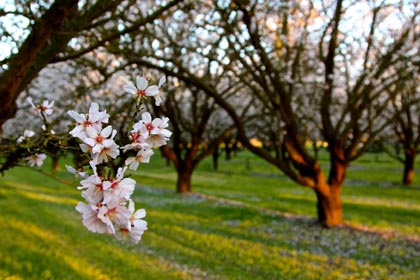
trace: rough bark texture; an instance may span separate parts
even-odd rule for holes
[[[405,153],[404,169],[403,178],[403,184],[406,185],[410,185],[412,182],[414,177],[415,157],[416,156],[415,151],[411,150],[406,150]]]

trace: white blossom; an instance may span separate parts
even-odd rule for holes
[[[88,176],[86,172],[84,172],[80,169],[79,171],[79,169],[77,170],[71,166],[67,165],[65,165],[66,168],[68,172],[69,172],[75,175],[77,179],[78,178],[87,178],[87,176]]]
[[[99,131],[100,131],[102,127],[102,123],[108,123],[109,117],[105,110],[100,112],[98,103],[92,102],[88,114],[82,114],[77,112],[73,110],[69,110],[67,113],[76,121],[76,126],[69,132],[73,137],[77,137],[83,139],[87,135],[81,132],[85,132],[88,127],[92,127]]]
[[[148,84],[148,80],[144,77],[137,77],[136,80],[136,85],[132,84],[134,83],[129,82],[123,87],[125,91],[134,95],[141,98],[143,97],[150,96],[154,96],[158,94],[159,94],[159,87],[155,85],[149,86]]]
[[[34,154],[34,155],[26,157],[25,158],[29,166],[34,167],[34,166],[41,167],[43,163],[43,162],[46,158],[46,155],[44,154]]]
[[[51,115],[53,112],[54,101],[49,102],[48,100],[44,100],[41,104],[36,105],[32,102],[32,98],[30,97],[29,97],[26,99],[29,104],[39,113],[43,112],[44,113],[47,115]]]
[[[130,157],[125,161],[125,165],[126,165],[132,170],[137,170],[139,163],[149,163],[150,159],[150,158],[154,153],[152,149],[140,149],[135,157]]]
[[[19,137],[16,141],[19,143],[23,142],[23,141],[28,139],[34,136],[35,134],[35,132],[34,131],[25,129],[23,135]]]

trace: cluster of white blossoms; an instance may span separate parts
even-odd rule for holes
[[[159,147],[163,145],[166,145],[168,140],[172,133],[167,129],[169,119],[165,117],[163,118],[156,118],[152,120],[150,113],[146,112],[142,114],[142,119],[134,124],[129,136],[131,143],[126,145],[122,148],[124,152],[129,150],[133,150],[137,151],[136,157],[130,157],[126,160],[125,164],[129,166],[129,169],[136,170],[140,162],[144,163],[148,163],[150,158],[153,154],[153,148]]]
[[[113,126],[108,126],[102,129],[102,124],[108,123],[109,118],[109,114],[106,113],[106,110],[101,112],[99,110],[99,105],[93,101],[90,106],[89,113],[85,114],[77,112],[73,110],[66,112],[76,121],[75,126],[69,133],[74,137],[79,138],[83,143],[79,145],[83,152],[89,152],[92,158],[91,163],[95,165],[100,164],[104,162],[108,162],[109,157],[115,159],[119,156],[119,147],[113,139],[116,134],[116,130],[111,127]]]
[[[88,153],[90,160],[89,164],[93,175],[66,165],[68,170],[82,178],[78,189],[82,190],[82,197],[87,201],[77,203],[76,210],[82,214],[82,221],[85,227],[92,232],[113,234],[118,240],[127,238],[136,243],[140,241],[143,233],[147,228],[147,222],[142,219],[147,215],[144,209],[135,210],[134,203],[131,197],[136,185],[136,181],[130,178],[125,178],[124,174],[128,168],[136,170],[140,162],[147,163],[153,153],[153,149],[166,144],[172,133],[167,129],[169,118],[152,118],[148,112],[142,114],[142,119],[134,124],[128,136],[131,143],[121,147],[114,140],[117,132],[111,125],[103,126],[109,122],[109,115],[105,111],[100,111],[98,103],[92,102],[88,113],[79,113],[73,110],[67,112],[75,121],[74,128],[70,131],[71,135],[79,139],[82,152]],[[160,103],[160,87],[165,80],[161,78],[158,86],[148,86],[147,80],[140,76],[137,80],[137,87],[130,83],[123,88],[133,94],[137,102],[141,102],[148,96],[155,97],[156,103]],[[135,153],[135,157],[129,157],[124,161],[124,166],[119,167],[114,177],[110,177],[109,172],[113,167],[106,164],[119,157],[121,148],[124,153],[131,151]]]
[[[81,195],[86,201],[77,203],[76,210],[82,214],[82,223],[91,232],[113,234],[118,240],[127,238],[136,243],[140,241],[143,233],[147,228],[147,222],[142,219],[147,215],[144,209],[135,210],[134,202],[131,198],[137,181],[123,176],[127,169],[136,170],[140,163],[148,163],[153,153],[153,149],[166,144],[172,133],[167,129],[169,120],[167,117],[153,119],[149,112],[144,112],[141,119],[136,122],[135,118],[141,109],[140,105],[150,97],[155,99],[155,105],[159,106],[162,101],[160,86],[166,81],[164,76],[159,80],[158,85],[150,85],[146,77],[136,77],[136,85],[128,82],[124,87],[125,91],[132,94],[136,103],[136,110],[127,135],[130,142],[122,147],[115,142],[116,130],[108,124],[110,116],[105,110],[101,112],[98,103],[92,102],[87,113],[80,113],[70,109],[67,113],[74,121],[74,126],[69,133],[73,137],[79,139],[79,146],[82,152],[87,154],[89,161],[87,170],[83,170],[83,166],[77,169],[66,165],[67,170],[81,180],[78,189],[82,191]],[[32,137],[37,134],[30,130],[26,130],[16,140],[21,146],[28,145],[27,150],[31,151],[24,158],[29,166],[35,167],[41,167],[47,155],[39,152],[46,147],[36,146],[34,150],[29,149]],[[56,133],[51,129],[46,117],[53,114],[54,101],[45,100],[38,104],[32,103],[32,98],[26,99],[43,121],[42,129],[50,136]],[[118,158],[124,153],[125,161]]]
[[[130,197],[135,190],[136,181],[130,178],[124,178],[124,173],[127,168],[119,168],[115,178],[105,178],[97,174],[95,165],[92,165],[93,175],[89,176],[85,175],[85,179],[80,182],[78,189],[82,190],[82,196],[87,202],[79,202],[75,209],[82,214],[82,221],[84,226],[89,230],[93,232],[114,234],[119,239],[128,238],[136,244],[140,241],[143,233],[147,228],[147,222],[141,219],[147,215],[144,209],[135,210],[134,203]]]

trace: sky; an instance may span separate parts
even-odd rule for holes
[[[7,15],[3,17],[0,17],[0,22],[7,31],[12,34],[14,40],[22,40],[27,36],[28,30],[24,28],[28,26],[29,22],[26,18],[22,17],[16,17],[12,15]],[[9,40],[8,42],[6,36],[0,36],[0,61],[10,56],[13,49],[16,45]],[[363,17],[363,12],[369,9],[367,2],[363,1],[359,1],[354,5],[347,11],[347,15],[352,15],[356,18],[359,17]],[[391,14],[386,22],[381,23],[388,26],[382,26],[385,28],[397,28],[401,27],[401,23],[399,18]],[[15,9],[14,0],[0,0],[0,9],[6,11],[11,11]],[[354,28],[353,24],[348,24],[350,25],[343,24],[341,28],[343,32],[344,30]],[[384,1],[388,4],[405,3],[403,2],[395,0],[390,0],[388,1]],[[369,22],[365,22],[366,26],[369,27]],[[363,19],[369,21],[369,18],[365,19]],[[364,30],[365,34],[368,31]],[[407,10],[404,12],[409,13]],[[314,3],[320,3],[315,1]],[[406,4],[405,7],[409,7]],[[410,1],[404,1],[407,2],[412,2]]]
[[[12,34],[15,39],[22,38],[26,37],[27,33],[23,27],[28,26],[29,22],[26,18],[22,17],[16,17],[12,15],[7,15],[0,18],[2,27],[0,27],[5,29]],[[14,44],[9,41],[5,41],[8,39],[4,36],[1,36],[0,41],[0,61],[10,56],[12,49]],[[0,0],[0,9],[6,11],[14,11],[14,1],[10,0]],[[16,23],[17,27],[15,25]]]

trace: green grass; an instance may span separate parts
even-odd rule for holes
[[[194,194],[181,196],[174,193],[176,173],[156,156],[150,165],[145,165],[133,176],[140,186],[133,195],[137,206],[146,208],[149,228],[140,244],[136,245],[118,241],[109,236],[90,233],[84,228],[74,207],[80,199],[80,191],[26,168],[13,169],[0,180],[0,279],[420,279],[420,241],[411,241],[407,239],[420,239],[420,182],[418,177],[412,187],[400,186],[401,166],[385,157],[378,162],[373,155],[367,155],[353,165],[347,175],[348,179],[343,189],[344,216],[348,224],[368,227],[366,231],[344,228],[329,230],[319,227],[315,222],[315,196],[309,189],[296,185],[273,167],[247,153],[240,153],[230,161],[221,161],[219,171],[212,171],[210,160],[202,163],[193,178]],[[63,170],[59,177],[67,176]]]
[[[402,171],[402,165],[385,155],[367,154],[351,165],[347,173],[342,193],[344,218],[347,223],[367,226],[380,230],[403,235],[416,235],[420,237],[420,173],[416,177],[411,187],[401,185]],[[292,214],[316,217],[316,197],[312,190],[298,185],[290,180],[277,169],[261,159],[256,158],[247,152],[243,152],[229,161],[221,160],[219,171],[214,171],[211,166],[211,161],[205,161],[193,175],[193,191],[200,193],[241,202],[250,207],[275,210]],[[139,184],[158,186],[158,187],[173,190],[176,179],[176,173],[172,167],[165,166],[164,162],[154,157],[154,162],[143,167],[136,178]],[[323,166],[327,168],[328,164],[324,161]],[[420,162],[416,165],[420,166]]]

